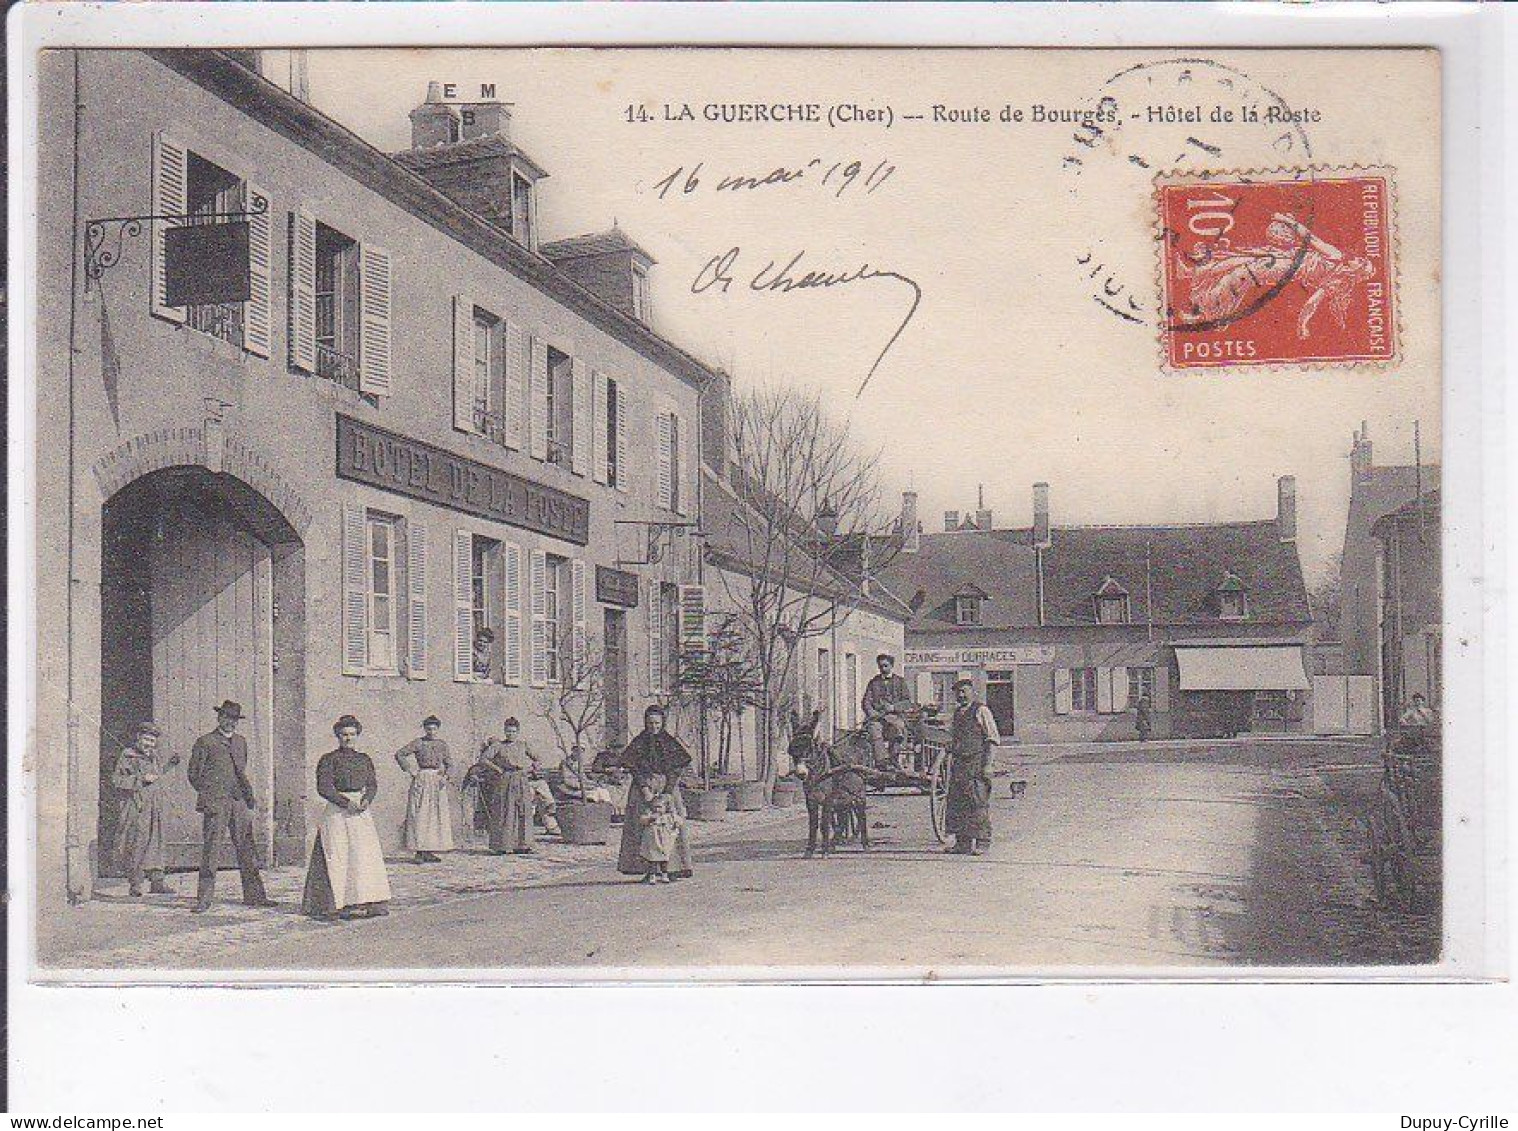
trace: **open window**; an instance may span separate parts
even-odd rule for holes
[[[573,362],[569,355],[549,345],[547,352],[547,370],[544,391],[546,402],[544,413],[547,447],[546,458],[548,462],[568,466],[572,463],[573,446]]]
[[[359,275],[358,244],[353,239],[319,221],[316,225],[316,273],[315,282],[316,320],[315,357],[317,375],[354,390],[359,387]]]

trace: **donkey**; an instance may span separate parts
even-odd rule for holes
[[[815,711],[804,721],[792,710],[790,717],[792,733],[788,750],[804,787],[809,827],[806,855],[810,857],[816,854],[820,832],[822,855],[828,855],[838,840],[848,838],[857,830],[862,850],[868,851],[869,845],[866,793],[868,769],[855,748],[858,744],[840,743],[838,756],[814,736],[821,711]]]

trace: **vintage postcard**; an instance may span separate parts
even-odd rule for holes
[[[47,49],[38,60],[35,360],[35,709],[31,749],[38,980],[602,979],[976,976],[1439,968],[1446,956],[1441,531],[1441,55],[1427,49],[1193,49]]]

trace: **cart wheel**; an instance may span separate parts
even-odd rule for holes
[[[950,838],[946,828],[946,818],[949,783],[950,757],[949,752],[945,751],[938,754],[933,763],[928,791],[931,823],[935,837],[942,844],[947,844]]]

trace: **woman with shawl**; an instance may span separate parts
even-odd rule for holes
[[[621,874],[643,877],[647,869],[641,850],[644,803],[642,787],[662,776],[662,791],[669,797],[673,812],[682,819],[669,854],[666,871],[671,878],[685,878],[693,875],[688,836],[683,819],[687,813],[679,785],[682,774],[692,763],[691,756],[677,739],[665,731],[666,713],[663,707],[651,704],[644,712],[644,730],[630,741],[617,762],[632,773],[632,782],[623,823],[617,868]]]

